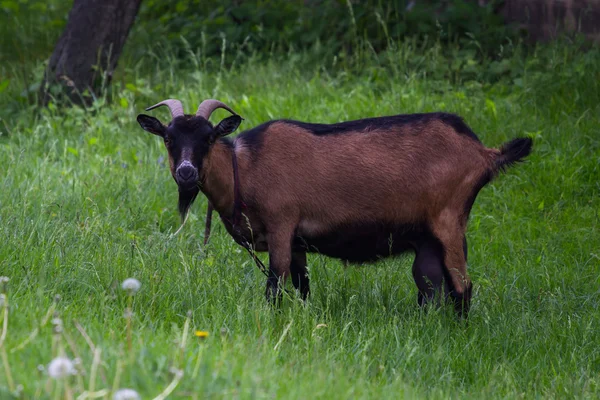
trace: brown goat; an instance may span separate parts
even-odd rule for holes
[[[238,244],[269,253],[269,272],[266,295],[271,301],[278,297],[283,282],[290,276],[304,298],[309,294],[309,282],[306,269],[306,252],[317,252],[349,262],[366,262],[412,250],[416,253],[412,269],[418,292],[418,303],[423,304],[440,292],[450,294],[458,311],[467,313],[473,288],[466,269],[467,246],[465,236],[468,216],[478,192],[502,170],[531,153],[532,141],[528,138],[517,138],[503,145],[500,149],[486,148],[459,116],[445,113],[412,114],[365,119],[334,124],[312,124],[289,120],[270,121],[240,134],[233,140],[223,137],[236,130],[243,119],[217,100],[204,100],[195,115],[184,115],[180,101],[170,99],[149,108],[165,105],[171,109],[172,121],[166,126],[155,118],[141,114],[136,118],[142,128],[164,138],[169,155],[172,175],[179,187],[179,209],[183,219],[200,190],[219,214],[227,230]],[[214,127],[208,120],[216,108],[225,108],[233,114]]]

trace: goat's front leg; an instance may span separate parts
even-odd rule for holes
[[[290,266],[292,259],[292,253],[291,249],[292,241],[293,229],[288,229],[281,226],[268,233],[267,238],[268,242],[269,262],[269,276],[267,280],[266,291],[266,299],[272,303],[275,303],[281,299],[282,289],[285,282],[290,273]]]
[[[290,268],[292,277],[292,281],[295,288],[299,290],[303,300],[306,300],[310,290],[309,287],[309,280],[306,267],[307,263],[306,252],[293,252],[292,256]]]

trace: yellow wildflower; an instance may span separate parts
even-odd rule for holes
[[[196,332],[195,330],[195,336],[199,338],[204,339],[208,337],[210,332],[197,330]]]

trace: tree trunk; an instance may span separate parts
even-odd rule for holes
[[[561,33],[581,33],[589,39],[600,42],[600,0],[531,0],[527,1],[517,0],[505,0],[502,13],[509,22],[515,23],[524,28],[529,32],[531,39],[546,41],[556,38]]]
[[[141,0],[75,0],[69,15],[66,27],[58,41],[50,60],[40,91],[42,104],[46,105],[51,98],[61,99],[66,97],[77,104],[88,104],[105,90],[110,82],[129,32],[140,6]]]

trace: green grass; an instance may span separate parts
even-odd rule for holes
[[[144,58],[135,62],[126,55],[114,85],[115,103],[86,111],[76,108],[39,110],[5,94],[0,105],[13,113],[0,122],[0,275],[10,276],[7,294],[10,307],[0,384],[0,398],[11,397],[6,365],[23,398],[53,398],[57,384],[37,367],[46,365],[63,349],[70,358],[80,357],[80,374],[66,381],[75,397],[89,388],[94,355],[89,343],[101,350],[94,389],[135,388],[145,399],[160,394],[174,378],[171,368],[184,370],[171,398],[580,398],[598,398],[600,359],[600,195],[600,57],[597,48],[583,54],[568,46],[546,46],[530,56],[507,59],[512,70],[501,80],[493,84],[478,80],[485,66],[455,67],[434,48],[418,51],[406,44],[355,71],[317,65],[307,69],[296,54],[284,60],[259,63],[248,60],[232,69],[194,70],[195,57],[183,60]],[[189,113],[202,99],[213,97],[225,101],[244,117],[243,130],[272,118],[291,118],[322,123],[388,114],[446,110],[462,115],[487,146],[496,146],[518,135],[534,137],[534,151],[527,162],[511,169],[481,192],[472,211],[468,232],[469,270],[476,289],[468,324],[457,320],[449,309],[423,311],[416,306],[416,290],[410,271],[412,256],[386,260],[371,266],[344,268],[340,262],[317,255],[308,256],[313,295],[305,306],[298,298],[288,298],[278,311],[264,304],[264,278],[242,248],[235,245],[219,222],[214,225],[210,244],[202,246],[206,199],[197,200],[186,226],[178,236],[177,191],[163,159],[167,155],[158,139],[141,130],[134,119],[144,108],[168,96],[181,99]],[[129,350],[124,312],[130,300],[119,284],[128,277],[136,277],[143,285],[133,299],[132,346]],[[55,334],[49,320],[23,348],[17,348],[34,331],[52,306],[63,322],[63,334]],[[202,343],[190,334],[197,328],[211,333]],[[187,335],[184,327],[189,309],[191,313]],[[7,93],[17,93],[14,81]]]

